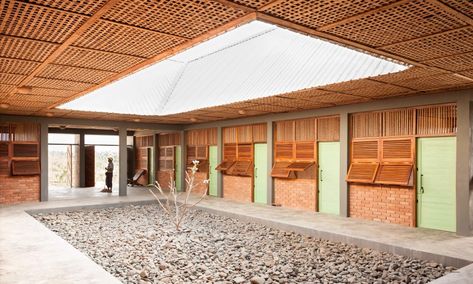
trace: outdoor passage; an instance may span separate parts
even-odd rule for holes
[[[0,8],[0,283],[341,283],[473,283],[473,2],[448,0],[309,1],[299,0],[203,0],[161,1],[140,0],[2,0]]]

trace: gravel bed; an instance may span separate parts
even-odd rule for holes
[[[178,233],[157,205],[130,206],[125,207],[39,214],[34,217],[119,279],[125,283],[382,283],[426,283],[456,269],[438,264],[358,247],[341,243],[327,241],[270,228],[259,224],[246,222],[213,214],[199,210],[192,210],[186,220],[182,231]]]

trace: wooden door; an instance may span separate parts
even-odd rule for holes
[[[455,194],[456,190],[456,137],[436,137],[434,138],[419,138],[417,142],[417,223],[418,227],[430,228],[448,231],[456,231],[456,198]]]
[[[319,212],[325,213],[336,214],[340,214],[340,176],[339,178],[340,170],[340,146],[339,142],[318,142],[318,163],[319,167],[318,182],[318,204]]]
[[[255,144],[254,147],[254,202],[256,203],[267,204],[267,184],[268,174],[267,151],[267,144]]]
[[[95,185],[95,146],[93,145],[88,145],[90,146],[85,146],[85,187],[94,187]]]
[[[216,168],[218,164],[217,163],[217,155],[218,151],[217,146],[209,146],[209,195],[213,196],[217,196],[217,173]]]

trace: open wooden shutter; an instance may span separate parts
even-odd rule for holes
[[[381,164],[379,168],[378,172],[376,176],[375,183],[380,184],[405,185],[404,186],[410,185],[412,175],[413,171],[413,164],[397,164]]]
[[[227,172],[228,174],[233,175],[247,176],[251,176],[252,172],[252,165],[253,165],[252,161],[236,161],[230,168]]]
[[[39,175],[40,173],[40,165],[39,161],[19,160],[13,160],[12,163],[12,175]]]
[[[294,163],[290,163],[287,167],[288,170],[292,171],[301,172],[306,170],[315,163],[313,162],[292,162]]]
[[[346,178],[346,180],[349,182],[373,183],[374,179],[375,179],[379,164],[377,163],[351,163],[349,171]]]
[[[292,163],[290,162],[275,162],[272,169],[271,174],[272,177],[281,178],[296,178],[294,172],[287,168]]]
[[[235,162],[236,161],[224,161],[218,165],[215,169],[218,171],[225,171],[229,169],[230,169]]]

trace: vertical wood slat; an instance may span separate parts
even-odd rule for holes
[[[292,121],[282,121],[276,122],[276,130],[275,132],[276,142],[293,142],[295,137],[295,124],[294,120],[290,120]]]
[[[368,112],[366,113],[360,113],[352,114],[350,120],[350,125],[352,136],[352,138],[360,138],[379,137],[381,133],[381,112]]]
[[[414,114],[415,110],[413,109],[399,109],[397,110],[390,110],[382,112],[382,136],[386,137],[403,136],[407,136],[414,135],[415,131],[413,127]]]
[[[416,109],[416,127],[415,134],[418,136],[451,135],[455,135],[457,126],[456,117],[456,105],[451,104],[449,105],[443,105],[423,107]]]
[[[253,138],[253,142],[256,143],[266,143],[267,141],[267,124],[265,123],[263,124],[257,124],[252,126]]]
[[[199,129],[186,131],[185,136],[186,134],[186,139],[187,145],[202,146],[216,145],[217,143],[217,128],[208,128],[206,129]]]
[[[176,146],[180,145],[181,136],[180,133],[169,133],[165,134],[160,134],[158,139],[158,143],[160,147],[167,146]]]
[[[336,116],[332,117],[327,117],[317,118],[317,141],[329,142],[334,141],[339,141],[340,137],[340,118],[339,116]]]
[[[311,118],[307,119],[301,119],[295,120],[295,126],[294,124],[295,130],[294,129],[295,135],[295,141],[315,141],[316,137],[315,130],[315,120],[314,118]]]

